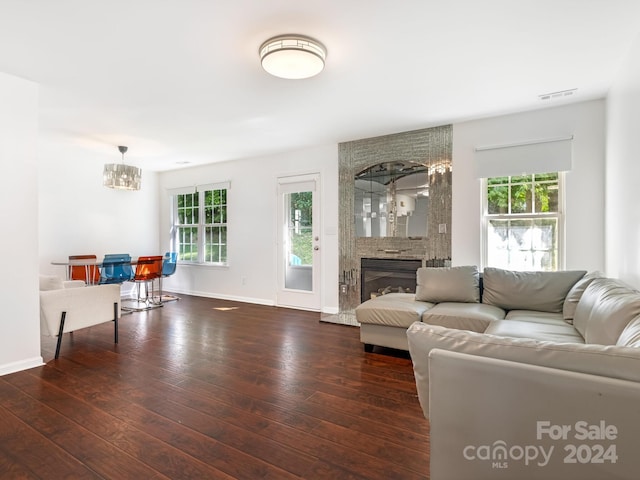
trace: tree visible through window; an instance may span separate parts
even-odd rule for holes
[[[312,211],[313,193],[309,191],[307,192],[296,192],[290,194],[290,206],[289,210],[291,231],[289,232],[291,245],[291,263],[301,265],[313,265],[312,236],[312,223],[313,225]]]
[[[174,196],[174,240],[178,254],[178,260],[186,262],[227,264],[227,189],[221,188],[219,189],[207,189],[199,192],[179,194]]]
[[[486,210],[485,214],[486,236],[486,265],[517,270],[558,270],[560,263],[560,235],[561,221],[560,188],[561,184],[558,172],[538,174],[488,178],[486,184]]]
[[[226,263],[227,257],[227,189],[219,189],[217,190],[209,190],[204,192],[204,203],[205,217],[204,221],[205,229],[205,262],[222,263]]]

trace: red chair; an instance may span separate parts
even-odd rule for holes
[[[69,280],[83,280],[88,285],[98,284],[100,279],[100,272],[97,263],[97,259],[96,255],[69,255]]]
[[[141,311],[162,306],[162,305],[153,301],[154,291],[154,281],[162,276],[162,270],[163,256],[139,256],[136,265],[136,270],[132,281],[137,284],[137,299],[133,300],[136,305],[132,306],[122,306],[122,310]],[[143,283],[145,287],[145,297],[141,296],[141,287]],[[149,295],[149,284],[151,284],[151,295]]]

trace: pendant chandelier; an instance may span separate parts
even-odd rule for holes
[[[124,164],[124,155],[128,148],[127,146],[118,146],[118,149],[122,155],[122,164],[105,164],[103,174],[103,183],[105,187],[122,190],[140,190],[141,186],[141,169],[137,167]]]

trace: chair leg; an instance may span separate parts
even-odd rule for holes
[[[59,358],[59,354],[60,350],[64,327],[65,320],[66,316],[66,312],[64,310],[61,315],[61,319],[59,329],[57,342],[55,356],[54,358],[57,359]]]
[[[114,301],[114,343],[118,345],[118,303]]]
[[[163,276],[162,276],[160,277],[159,278],[159,299],[158,303],[162,304],[167,303],[173,301],[179,300],[179,297],[177,297],[173,295],[165,295],[163,294],[162,281]]]

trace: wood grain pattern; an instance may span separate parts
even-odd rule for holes
[[[45,366],[0,377],[0,478],[23,479],[296,479],[428,479],[429,426],[419,407],[410,359],[404,352],[382,351],[363,353],[358,328],[321,322],[317,313],[185,296],[159,309],[124,316],[120,323],[120,344],[113,344],[111,324],[104,324],[64,335],[60,359],[52,360],[56,342],[43,336]]]

